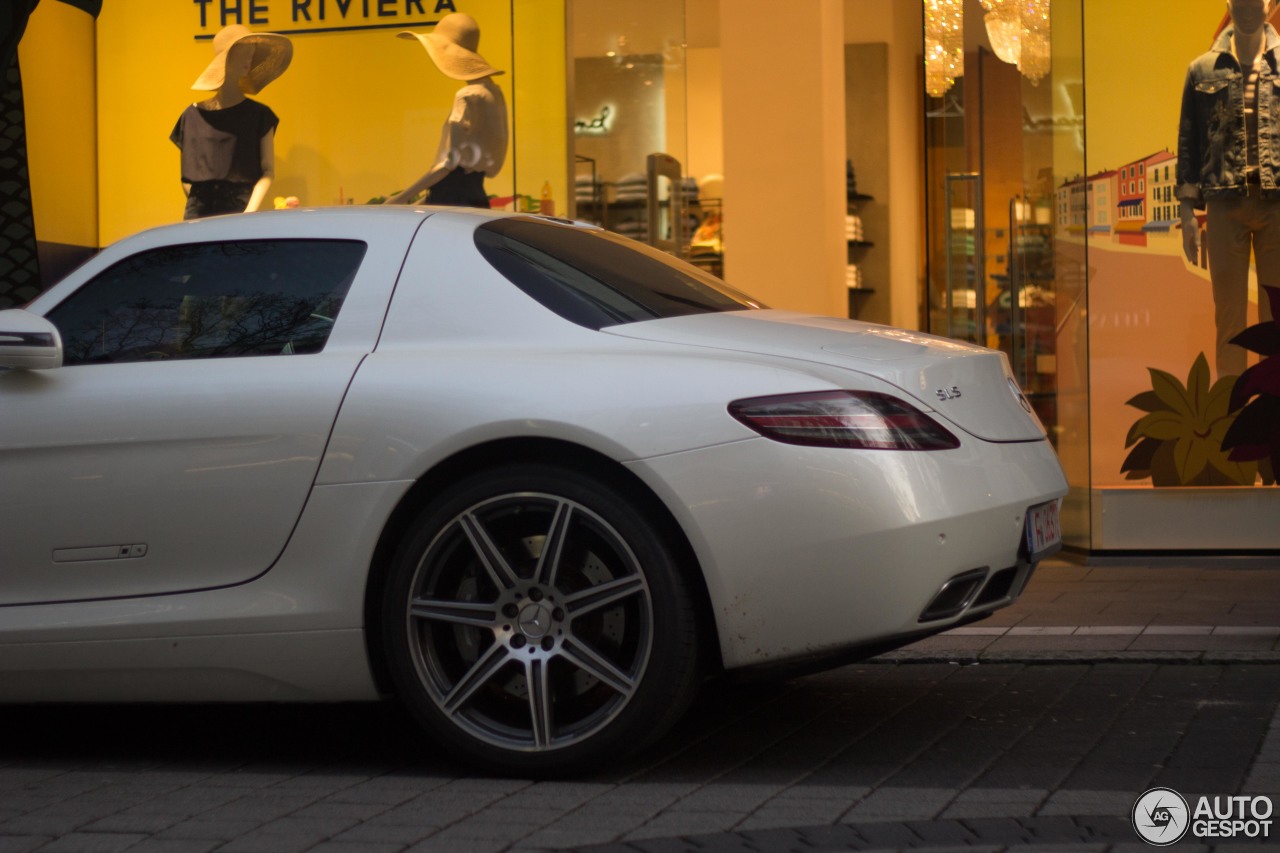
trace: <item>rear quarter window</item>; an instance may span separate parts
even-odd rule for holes
[[[701,270],[653,248],[609,232],[514,217],[487,223],[476,230],[475,243],[486,260],[515,286],[563,319],[594,329],[634,322],[696,314],[756,309],[766,307]]]

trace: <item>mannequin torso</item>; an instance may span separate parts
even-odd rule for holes
[[[1209,51],[1191,61],[1184,85],[1178,138],[1177,175],[1184,254],[1192,265],[1207,268],[1214,301],[1215,371],[1219,377],[1242,374],[1247,367],[1248,351],[1235,342],[1248,323],[1250,270],[1255,267],[1258,281],[1280,281],[1280,151],[1272,143],[1280,129],[1280,35],[1268,22],[1271,0],[1227,0],[1230,28],[1220,34]],[[1270,319],[1266,301],[1258,303],[1258,319]],[[1204,210],[1202,229],[1198,208]]]
[[[250,72],[254,57],[252,45],[239,43],[232,46],[227,55],[223,82],[210,98],[193,104],[178,121],[170,138],[183,150],[183,189],[189,200],[186,218],[193,218],[192,192],[196,181],[220,185],[213,188],[217,199],[212,212],[251,212],[260,209],[274,178],[274,131],[278,120],[267,106],[246,98],[240,87],[240,80]],[[208,205],[196,204],[196,215],[209,215],[199,209]],[[243,184],[252,185],[247,193],[237,188]],[[227,183],[236,185],[229,189],[221,185]],[[244,146],[252,146],[252,151],[244,152]]]
[[[1231,48],[1242,72],[1247,75],[1262,55],[1265,44],[1265,25],[1271,9],[1271,0],[1227,0],[1226,5],[1232,28]],[[1195,203],[1183,198],[1179,208],[1182,230],[1184,253],[1189,262],[1198,265],[1200,252],[1199,224],[1195,212]]]
[[[408,188],[388,199],[388,203],[403,204],[412,203],[420,193],[437,185],[453,170],[460,169],[467,173],[480,173],[489,178],[496,176],[505,161],[508,139],[506,107],[503,93],[490,76],[467,83],[456,92],[451,113],[443,126],[432,167]]]

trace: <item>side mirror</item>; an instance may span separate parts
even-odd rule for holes
[[[60,335],[56,327],[44,318],[21,309],[0,310],[0,368],[47,369],[61,367],[63,360],[63,351]]]

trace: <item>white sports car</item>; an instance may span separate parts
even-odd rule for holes
[[[1037,560],[1059,547],[1058,508],[1067,483],[1049,443],[999,352],[881,326],[767,309],[686,263],[596,228],[552,219],[460,209],[369,208],[274,212],[223,217],[154,229],[113,245],[25,308],[0,313],[0,701],[351,701],[396,696],[439,743],[482,767],[520,774],[569,773],[652,742],[679,717],[701,677],[721,671],[780,673],[846,663],[985,616],[1019,596]]]

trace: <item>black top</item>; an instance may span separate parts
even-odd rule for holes
[[[279,119],[268,106],[252,100],[246,99],[231,107],[219,110],[205,110],[194,104],[187,107],[175,125],[170,138],[181,150],[181,180],[186,183],[220,180],[242,183],[253,183],[262,177],[260,140],[270,131],[276,129]]]

